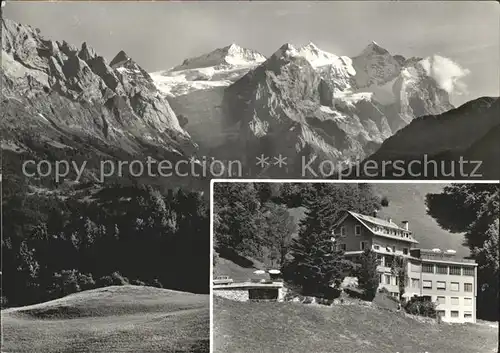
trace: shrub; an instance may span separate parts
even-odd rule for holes
[[[76,270],[64,270],[59,273],[55,273],[53,277],[54,281],[55,289],[61,291],[60,296],[71,294],[80,291],[80,287],[78,283],[78,274]]]
[[[365,295],[364,291],[361,290],[356,288],[344,288],[344,291],[349,297],[359,299],[365,299]]]
[[[382,196],[381,202],[381,206],[384,207],[388,207],[389,205],[389,201],[387,197],[388,196],[384,196],[383,198]]]
[[[158,288],[163,288],[163,286],[161,282],[157,279],[155,279],[151,282],[151,286]]]
[[[80,272],[77,276],[78,282],[79,285],[81,290],[88,290],[92,289],[96,287],[96,284],[91,274],[80,274]]]
[[[99,287],[111,286],[116,285],[125,285],[130,284],[127,278],[122,276],[119,272],[115,272],[108,276],[104,276],[99,279],[98,282]]]
[[[378,289],[378,291],[379,293],[390,294],[389,290],[385,287],[382,287]]]
[[[56,298],[64,296],[84,290],[95,288],[95,282],[93,279],[91,274],[82,274],[77,270],[74,269],[70,270],[63,270],[60,272],[55,272],[52,278],[52,282],[48,289],[50,299],[51,298]]]
[[[429,300],[424,299],[423,297],[419,297],[415,296],[405,303],[404,308],[406,312],[410,314],[434,318],[436,317],[436,303]]]

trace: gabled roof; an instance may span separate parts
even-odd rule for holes
[[[343,217],[340,218],[338,222],[334,225],[337,226],[341,223],[350,215],[360,222],[361,224],[373,234],[377,236],[408,242],[413,243],[417,243],[419,242],[412,237],[412,232],[403,228],[398,226],[398,225],[379,218],[369,216],[350,211],[346,211]],[[409,238],[389,234],[383,233],[385,232],[375,231],[371,226],[370,228],[369,224],[373,224],[379,226],[409,233]]]
[[[362,220],[375,224],[385,227],[400,230],[411,233],[412,232],[401,227],[396,224],[383,219],[365,215],[350,211],[346,211],[348,212],[356,218],[360,220]]]

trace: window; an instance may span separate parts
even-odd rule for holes
[[[422,264],[422,272],[427,273],[434,273],[434,265],[432,264]]]
[[[467,306],[472,306],[472,298],[464,298],[464,305]]]
[[[472,283],[464,283],[464,291],[467,292],[471,292],[473,291],[472,287]]]
[[[367,242],[365,241],[361,241],[360,244],[360,248],[361,250],[365,250],[367,245]]]
[[[386,284],[390,284],[390,282],[391,276],[386,274],[384,275],[385,281],[384,283]]]
[[[450,290],[453,291],[459,291],[459,283],[457,282],[451,282],[450,286]]]
[[[404,255],[408,255],[409,251],[409,249],[407,248],[403,248],[403,253]]]
[[[346,244],[339,244],[339,249],[343,251],[346,251]]]
[[[459,316],[459,311],[451,311],[451,317],[454,318],[458,318]]]
[[[361,234],[361,226],[359,225],[355,225],[355,235],[360,236]]]
[[[398,282],[398,277],[394,276],[391,276],[391,285],[398,285],[399,281]]]
[[[448,274],[453,275],[461,275],[461,267],[457,266],[450,266],[450,273]]]
[[[463,275],[466,276],[474,276],[474,268],[472,267],[464,267],[463,270]]]
[[[384,257],[380,255],[377,255],[377,259],[378,263],[380,266],[384,266]]]
[[[445,315],[446,311],[444,310],[438,310],[437,313],[437,315],[441,317],[445,317]]]
[[[439,290],[446,290],[446,282],[442,281],[437,281],[437,287],[435,287]]]
[[[437,296],[437,302],[438,306],[440,304],[446,304],[446,297],[444,296]]]
[[[395,253],[396,251],[396,247],[394,246],[392,246],[392,252]]]
[[[391,256],[385,256],[385,266],[388,267],[392,267],[393,257]]]
[[[448,274],[448,267],[443,265],[436,265],[436,273],[439,274]]]
[[[454,305],[459,305],[459,298],[457,297],[451,297],[451,304]]]
[[[411,284],[412,288],[419,288],[420,286],[420,280],[415,278],[412,278],[411,280]]]
[[[432,289],[432,281],[428,280],[424,280],[423,283],[423,288],[428,289]]]
[[[379,250],[380,248],[380,246],[378,245],[373,245],[374,250]]]
[[[344,237],[346,236],[346,228],[347,227],[343,226],[341,228],[341,236]]]
[[[468,319],[472,319],[472,312],[470,311],[465,311],[464,314],[464,318]]]

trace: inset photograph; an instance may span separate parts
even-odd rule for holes
[[[403,183],[333,183],[229,182],[217,181],[212,184],[213,229],[213,272],[212,289],[213,311],[213,353],[392,352],[498,352],[499,273],[498,268],[499,184]]]

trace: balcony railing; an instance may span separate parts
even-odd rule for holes
[[[427,253],[421,253],[420,255],[421,259],[433,260],[442,261],[451,261],[465,263],[469,263],[473,264],[477,262],[476,261],[472,259],[466,259],[455,256],[442,253],[429,254]]]

